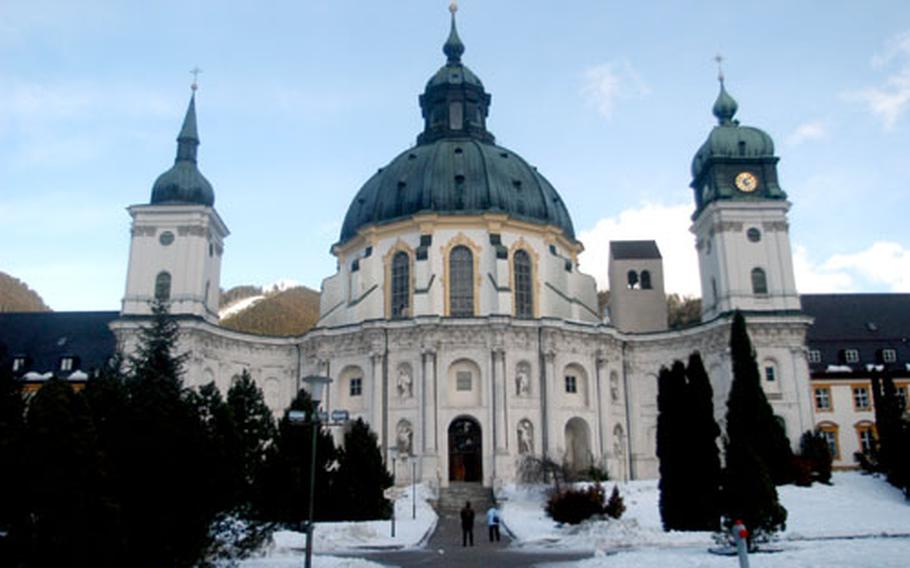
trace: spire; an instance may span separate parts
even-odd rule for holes
[[[720,125],[727,126],[739,124],[732,119],[737,111],[738,105],[734,98],[726,92],[724,81],[724,77],[722,72],[720,72],[718,78],[720,85],[720,91],[713,107],[713,114],[718,120]]]
[[[196,163],[197,148],[200,142],[198,137],[195,104],[195,97],[196,85],[194,81],[193,87],[193,91],[180,132],[177,139],[178,145],[177,154],[175,162],[186,161]]]
[[[465,47],[458,34],[456,24],[456,15],[458,8],[456,0],[453,0],[449,7],[451,15],[451,28],[449,36],[443,48],[443,52],[447,57],[448,63],[453,64],[461,64],[461,57],[465,50]]]

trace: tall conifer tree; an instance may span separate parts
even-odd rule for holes
[[[335,482],[340,490],[337,493],[337,508],[339,520],[367,520],[388,518],[391,512],[391,503],[384,496],[384,490],[392,485],[393,479],[384,462],[378,446],[377,436],[362,419],[358,418],[350,426],[344,437],[344,448],[340,451],[339,464]]]
[[[16,531],[13,527],[21,527],[25,516],[25,502],[21,488],[26,480],[23,461],[24,452],[23,439],[25,428],[25,407],[19,382],[13,375],[10,362],[0,344],[0,465],[0,522],[0,531],[5,531],[9,533],[5,543],[0,544],[0,565],[17,565],[18,544],[13,541],[22,533]]]
[[[790,453],[782,451],[781,440],[786,441],[782,428],[775,419],[760,384],[758,368],[742,314],[737,311],[734,316],[731,334],[731,352],[733,371],[733,379],[727,405],[727,438],[725,446],[726,466],[723,473],[722,502],[725,524],[730,525],[736,520],[743,520],[753,535],[763,532],[772,532],[784,528],[787,512],[779,503],[770,464],[782,470],[781,462],[790,463]],[[780,477],[785,477],[784,472],[779,472]],[[784,448],[789,450],[788,442]]]
[[[237,440],[232,456],[237,463],[239,473],[237,501],[243,507],[249,506],[256,499],[255,492],[264,467],[268,451],[277,434],[274,418],[271,411],[265,403],[262,392],[253,380],[248,371],[244,369],[239,379],[232,385],[227,394],[227,404],[230,409],[235,425]]]
[[[687,511],[687,471],[692,465],[685,453],[686,435],[686,419],[684,405],[686,396],[685,369],[681,361],[675,361],[671,369],[661,368],[658,378],[658,392],[657,455],[659,459],[660,482],[659,480],[660,498],[659,504],[664,530],[680,530],[684,528]]]
[[[699,352],[694,352],[690,356],[686,370],[687,384],[687,406],[689,415],[688,452],[690,463],[696,465],[687,469],[689,473],[688,493],[690,504],[686,525],[689,530],[718,530],[720,514],[719,491],[721,480],[721,467],[717,440],[720,435],[720,430],[714,417],[713,392],[709,379]]]

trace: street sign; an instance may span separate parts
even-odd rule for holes
[[[321,422],[328,422],[329,420],[329,413],[324,411],[320,411],[319,413],[318,411],[318,420]]]
[[[347,422],[349,419],[349,412],[346,410],[342,410],[333,410],[331,413],[331,421],[336,423],[341,422]]]
[[[307,421],[307,412],[298,410],[290,410],[288,413],[288,420],[293,423],[302,423]]]

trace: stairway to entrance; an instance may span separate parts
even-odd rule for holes
[[[435,506],[438,516],[454,516],[458,518],[461,510],[464,506],[466,501],[470,502],[479,522],[481,517],[493,503],[493,494],[491,488],[483,487],[482,483],[466,482],[450,482],[449,487],[440,489],[438,501]]]

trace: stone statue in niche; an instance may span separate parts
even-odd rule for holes
[[[530,396],[530,378],[528,369],[522,366],[518,368],[516,379],[516,395],[520,397],[525,397]]]
[[[413,431],[409,422],[405,421],[400,421],[397,427],[396,438],[396,446],[400,456],[404,457],[405,456],[411,455],[413,446]]]
[[[404,399],[411,398],[413,395],[413,384],[409,367],[403,366],[399,368],[397,380],[397,390],[399,398]]]
[[[525,419],[518,423],[518,446],[519,454],[533,454],[534,449],[533,446],[533,427],[530,421]]]
[[[611,401],[615,403],[619,401],[619,385],[618,376],[615,371],[611,372],[610,379],[610,391]]]

